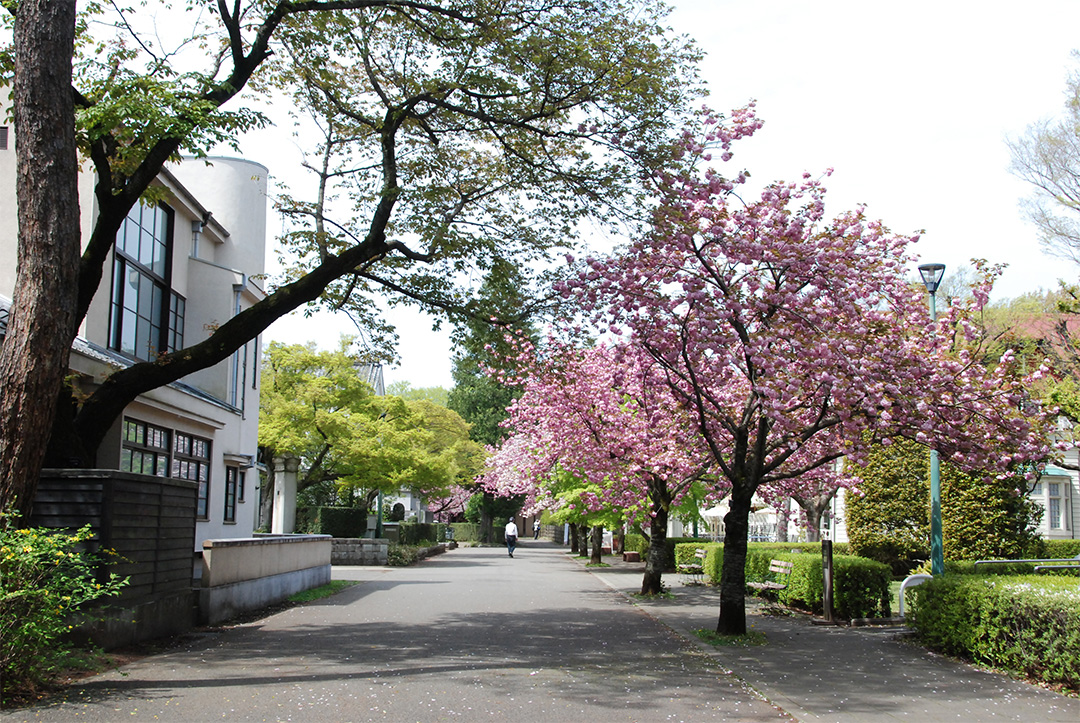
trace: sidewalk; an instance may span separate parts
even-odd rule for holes
[[[696,643],[770,701],[801,721],[959,720],[964,721],[1009,720],[1080,722],[1080,701],[994,673],[975,668],[929,652],[909,640],[904,627],[858,628],[813,625],[808,616],[780,617],[763,615],[755,599],[748,598],[748,626],[767,635],[768,645],[745,648],[716,647],[703,643],[692,632],[696,629],[715,629],[719,610],[718,589],[683,585],[678,574],[664,575],[664,580],[674,594],[674,599],[650,601],[630,597],[639,592],[645,563],[625,563],[610,557],[604,561],[614,560],[610,568],[586,568],[610,587],[625,594],[643,611]]]

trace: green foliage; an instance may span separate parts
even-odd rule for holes
[[[438,406],[447,407],[449,391],[442,387],[432,387],[414,388],[408,381],[400,380],[387,385],[386,391],[389,396],[396,396],[409,401],[425,400]]]
[[[820,554],[786,553],[752,546],[747,550],[746,569],[746,582],[786,582],[787,588],[775,592],[776,598],[784,604],[817,612],[823,611],[823,562]],[[833,555],[833,600],[834,612],[839,618],[888,617],[891,613],[890,583],[892,578],[889,568],[882,563],[860,557]],[[793,562],[792,571],[786,580],[779,580],[768,570],[772,558]]]
[[[675,551],[676,571],[684,565],[701,563],[704,578],[711,582],[719,582],[723,557],[723,547],[721,543],[708,542],[701,540],[694,542],[686,542],[684,537],[682,541],[675,543]],[[695,554],[698,548],[706,550],[705,560],[698,561]]]
[[[269,344],[264,364],[259,427],[259,444],[272,455],[292,454],[300,458],[302,475],[299,486],[310,502],[367,508],[377,492],[395,493],[403,487],[434,497],[446,496],[453,487],[472,478],[482,465],[483,449],[469,439],[469,427],[456,413],[424,399],[408,402],[398,397],[374,395],[357,367],[357,358],[347,353],[351,340],[344,337],[337,352],[320,352],[312,346]],[[317,497],[308,491],[321,491]]]
[[[481,525],[473,523],[452,523],[448,526],[453,530],[455,541],[462,542],[479,542],[481,535]]]
[[[942,653],[968,658],[980,663],[1009,670],[1052,684],[1063,685],[1075,691],[1080,690],[1080,597],[1075,578],[955,576],[946,575],[912,589],[913,601],[908,623],[917,630],[923,642]]]
[[[413,564],[422,559],[422,553],[426,550],[426,546],[402,544],[390,542],[388,546],[388,551],[387,564],[390,566],[408,566]]]
[[[872,448],[866,465],[855,470],[862,481],[858,493],[846,495],[847,525],[851,550],[854,554],[880,561],[890,566],[896,577],[904,576],[929,556],[929,454],[924,446],[904,440],[895,440],[891,445]],[[995,478],[963,473],[951,465],[941,464],[943,538],[945,557],[950,560],[967,559],[1018,558],[1034,543],[1038,509],[1022,492],[1024,480]]]
[[[0,514],[0,685],[0,699],[17,689],[34,686],[57,672],[73,654],[73,647],[64,639],[85,606],[104,597],[119,595],[127,580],[111,574],[106,577],[99,572],[100,559],[85,552],[85,545],[94,537],[88,525],[74,532],[33,528],[15,529],[13,515]]]
[[[1038,557],[1043,558],[1064,559],[1077,557],[1080,553],[1080,539],[1064,539],[1060,540],[1040,540],[1038,546],[1039,553]]]
[[[680,544],[689,544],[693,545],[690,551],[690,556],[693,556],[693,550],[699,547],[706,547],[707,540],[697,538],[681,537],[669,537],[665,539],[665,550],[664,565],[663,570],[668,571],[675,570],[677,562],[677,549]],[[648,547],[646,543],[645,552],[647,555]]]
[[[288,602],[293,603],[304,603],[326,598],[335,594],[346,588],[359,584],[359,581],[345,580],[332,580],[329,584],[303,591],[295,594],[287,598]]]
[[[399,525],[399,539],[400,543],[408,545],[420,545],[429,546],[440,540],[440,527],[444,527],[433,523],[425,523],[410,522]]]
[[[363,537],[367,530],[367,511],[359,508],[325,507],[297,508],[297,530],[309,534],[323,534],[338,538],[358,538]]]
[[[642,535],[634,533],[628,533],[624,535],[624,551],[632,551],[637,552],[644,558],[648,551],[649,546],[648,539]]]
[[[750,630],[744,635],[721,635],[710,629],[698,629],[691,631],[701,640],[716,647],[753,647],[767,644],[768,640],[764,634],[759,631]]]

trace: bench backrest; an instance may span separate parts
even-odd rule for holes
[[[770,572],[781,574],[790,574],[793,567],[793,562],[778,560],[775,559],[770,561],[770,566],[769,568]]]
[[[706,556],[706,550],[702,548],[697,548],[695,551],[694,556],[703,560]]]

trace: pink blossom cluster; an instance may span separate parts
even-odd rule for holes
[[[1004,474],[1016,465],[1044,461],[1050,452],[1047,432],[1053,413],[1025,403],[1027,383],[1008,354],[989,369],[968,349],[958,348],[951,328],[970,336],[970,326],[955,312],[931,326],[924,291],[906,282],[905,273],[913,260],[908,250],[918,237],[892,234],[880,221],[868,219],[862,207],[829,219],[825,212],[825,187],[807,174],[797,183],[771,183],[751,202],[742,202],[721,175],[711,169],[660,178],[663,204],[656,210],[652,232],[610,259],[589,258],[579,278],[560,287],[562,295],[576,297],[599,329],[616,333],[654,362],[649,382],[663,381],[682,417],[692,423],[722,475],[736,487],[791,484],[810,473],[843,456],[859,457],[869,443],[901,435],[932,447],[962,468]],[[726,143],[753,133],[752,108],[727,132],[709,131]],[[688,139],[685,153],[704,157],[709,144]],[[991,281],[989,273],[979,286],[975,304],[983,302]]]
[[[526,494],[553,505],[561,472],[591,486],[576,498],[592,510],[619,509],[631,516],[646,510],[654,513],[653,502],[666,506],[677,503],[692,481],[706,472],[708,455],[692,423],[660,377],[657,365],[637,347],[622,345],[581,348],[551,339],[542,357],[533,349],[525,349],[517,367],[523,370],[523,395],[511,407],[507,424],[513,435],[492,455],[482,482],[494,494]],[[650,500],[650,489],[658,492],[658,500]]]

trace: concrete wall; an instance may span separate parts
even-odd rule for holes
[[[203,545],[201,586],[199,593],[199,617],[202,624],[216,624],[246,611],[257,609],[279,602],[298,592],[327,584],[331,578],[331,537],[323,535],[298,535],[294,536],[266,536],[242,539],[204,540]]]

